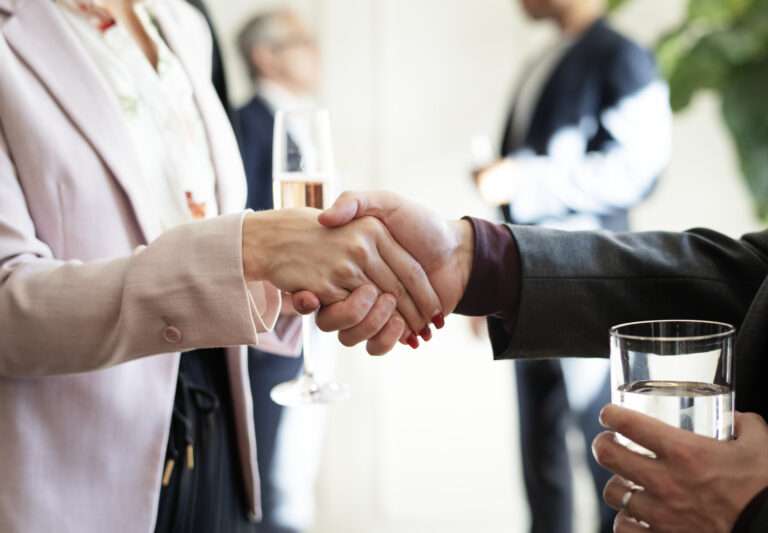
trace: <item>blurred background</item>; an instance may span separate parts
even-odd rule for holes
[[[210,0],[206,2],[221,43],[232,103],[243,104],[252,94],[251,82],[236,49],[235,36],[249,16],[265,9],[288,6],[303,14],[316,28],[324,67],[317,100],[330,110],[338,172],[345,189],[389,189],[420,201],[448,217],[470,215],[499,219],[499,213],[483,201],[469,176],[474,164],[469,141],[476,135],[487,135],[495,148],[499,144],[509,102],[526,60],[537,55],[554,36],[554,26],[528,22],[515,0],[298,0],[291,1]],[[526,530],[528,519],[522,485],[512,364],[493,361],[489,344],[473,337],[463,317],[447,317],[447,327],[417,351],[401,347],[384,358],[371,358],[361,349],[339,348],[336,377],[354,387],[351,400],[327,410],[328,422],[321,471],[316,490],[317,506],[314,533],[506,532]],[[739,168],[733,141],[724,127],[717,96],[704,92],[674,118],[672,161],[651,197],[631,212],[634,230],[680,230],[704,225],[734,236],[761,227]],[[683,18],[688,3],[682,0],[647,0],[629,3],[610,16],[615,27],[648,48]],[[590,490],[576,490],[578,532],[594,531]],[[309,407],[301,416],[309,420],[318,413]],[[584,471],[573,474],[583,484]],[[292,444],[300,454],[302,442]]]

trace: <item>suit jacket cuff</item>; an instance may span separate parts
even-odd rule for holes
[[[471,217],[464,217],[472,224],[474,236],[474,250],[472,268],[464,295],[456,309],[456,313],[472,316],[484,316],[493,315],[508,318],[516,313],[519,300],[520,284],[520,259],[516,241],[507,227]]]

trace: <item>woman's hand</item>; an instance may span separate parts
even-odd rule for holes
[[[439,313],[431,315],[431,321],[439,328],[443,326],[443,317],[454,310],[464,293],[472,266],[474,246],[472,226],[468,221],[449,221],[421,205],[390,192],[344,192],[333,205],[318,218],[320,222],[329,227],[342,227],[362,217],[373,216],[380,220],[398,243],[421,264],[440,300]],[[372,328],[356,328],[350,332],[345,329],[354,323],[347,318],[351,314],[344,309],[344,304],[337,304],[333,309],[323,308],[318,315],[318,323],[323,322],[334,330],[341,330],[340,338],[352,343],[368,340],[367,348],[370,353],[387,353],[398,340],[392,334],[392,328],[378,332],[373,339],[370,334]],[[302,291],[293,295],[295,307],[303,312],[311,311],[317,303],[317,298],[307,291]]]
[[[632,484],[640,485],[645,490],[636,490],[630,498],[627,507],[627,515],[617,515],[615,529],[616,533],[681,533],[700,532],[729,533],[741,511],[755,495],[768,485],[768,424],[759,416],[752,413],[736,413],[734,429],[736,440],[720,441],[667,425],[653,418],[628,409],[609,404],[603,409],[600,419],[604,426],[621,434],[656,454],[656,458],[641,455],[629,450],[615,440],[613,433],[603,432],[593,442],[593,453],[600,464],[616,474],[605,487],[604,500],[614,508],[620,511],[622,499]],[[640,520],[650,526],[640,525]]]
[[[365,217],[339,228],[327,228],[317,222],[319,210],[306,208],[256,212],[246,215],[243,226],[243,262],[246,281],[266,280],[285,292],[311,291],[322,305],[328,305],[345,300],[353,290],[363,285],[373,285],[383,292],[394,296],[397,308],[413,332],[424,332],[430,318],[441,311],[440,302],[420,264],[396,242],[381,222],[371,217]],[[307,312],[307,305],[300,305],[297,309]]]

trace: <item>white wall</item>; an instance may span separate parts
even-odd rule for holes
[[[222,41],[233,95],[240,103],[249,96],[248,81],[233,48],[234,33],[249,14],[268,5],[291,5],[303,11],[318,27],[325,60],[325,77],[319,97],[331,111],[338,164],[348,188],[388,188],[417,199],[452,218],[467,214],[496,217],[475,192],[467,173],[471,165],[469,138],[479,132],[498,138],[515,80],[527,57],[535,54],[553,34],[550,28],[528,24],[513,0],[300,0],[269,3],[240,0],[208,1]],[[332,408],[324,465],[318,489],[318,533],[496,532],[523,531],[528,519],[522,499],[511,364],[492,361],[488,344],[471,338],[463,318],[449,317],[447,327],[419,351],[400,349],[384,358],[369,358],[360,350],[341,350],[337,375],[352,384],[355,396],[348,403]],[[632,215],[636,229],[682,229],[697,225],[713,226],[733,235],[759,227],[737,170],[733,150],[720,122],[716,101],[705,95],[675,121],[673,160],[655,194]],[[642,42],[649,43],[676,19],[685,3],[681,0],[644,0],[631,5],[617,17],[617,25]]]

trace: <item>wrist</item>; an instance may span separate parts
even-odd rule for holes
[[[470,221],[465,219],[454,221],[449,222],[455,237],[456,247],[453,254],[453,259],[455,268],[459,275],[459,289],[460,287],[459,300],[463,297],[467,287],[472,269],[474,254],[474,230]]]
[[[243,271],[246,282],[262,281],[267,279],[268,263],[271,254],[267,249],[270,241],[264,237],[269,232],[270,220],[265,214],[270,212],[249,212],[243,217],[242,232],[242,253]]]

